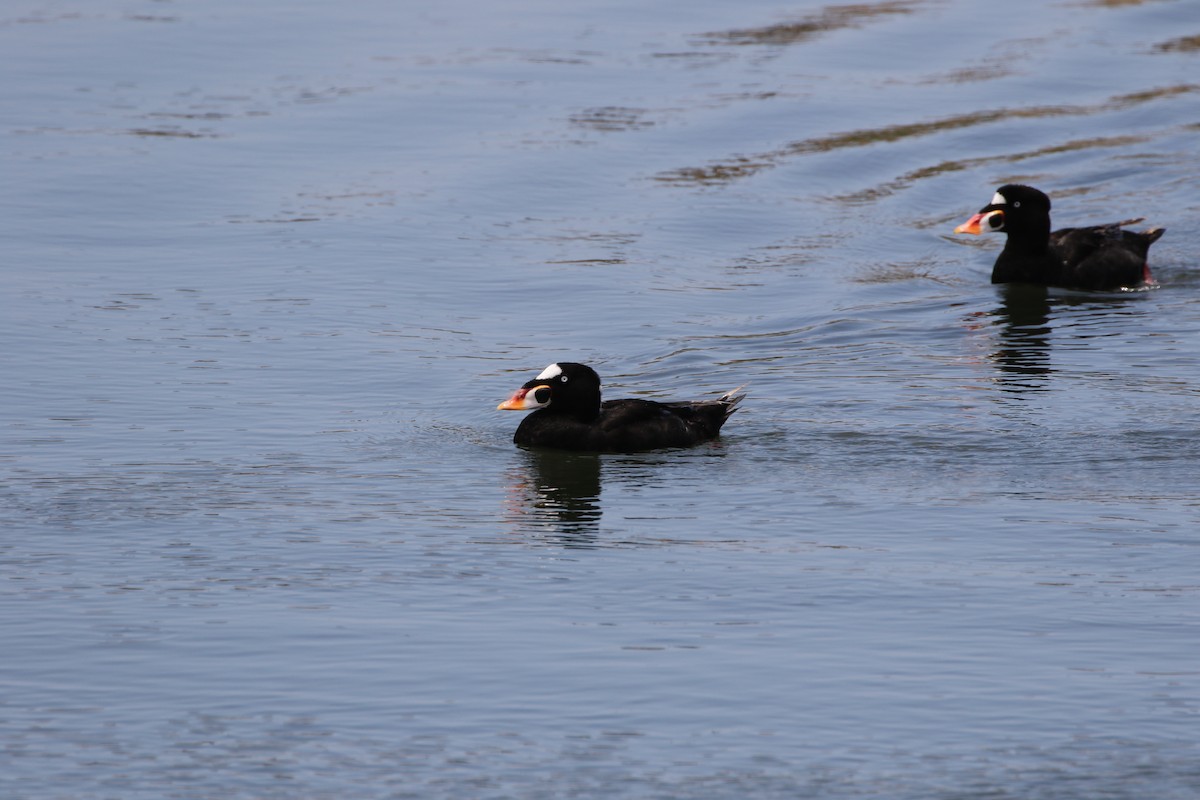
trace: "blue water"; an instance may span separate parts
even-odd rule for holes
[[[1199,19],[1189,1],[782,3],[361,2],[350,4],[34,0],[0,9],[0,271],[0,796],[7,798],[587,798],[1188,799],[1200,796],[1200,495],[1200,270]],[[608,397],[703,398],[746,384],[750,395],[716,444],[626,457],[523,452],[510,443],[520,415],[493,410],[515,388],[554,360],[584,360],[601,372]],[[991,286],[987,278],[1000,241],[950,233],[1009,180],[1049,191],[1059,226],[1143,216],[1168,230],[1151,252],[1158,288],[1110,295]]]

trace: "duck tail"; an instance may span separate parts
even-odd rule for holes
[[[747,394],[744,390],[748,384],[744,384],[736,388],[725,393],[718,398],[716,402],[723,404],[725,407],[725,417],[727,417],[737,410],[737,406],[744,400]]]

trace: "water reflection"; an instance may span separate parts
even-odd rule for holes
[[[927,120],[892,123],[878,127],[858,129],[818,136],[792,142],[776,150],[738,155],[700,167],[680,167],[659,172],[654,179],[667,183],[707,185],[730,182],[756,174],[798,157],[923,138],[951,131],[981,127],[1020,119],[1046,119],[1064,117],[1095,117],[1178,96],[1200,92],[1200,83],[1174,85],[1112,96],[1103,102],[1092,104],[1059,104],[1007,107],[973,111]],[[1046,144],[1028,153],[1000,153],[993,156],[944,163],[906,176],[909,181],[935,174],[979,166],[993,160],[1008,162],[1023,160],[1041,155],[1123,145],[1147,140],[1144,135],[1128,135],[1115,137],[1097,137]]]
[[[1056,371],[1051,365],[1051,341],[1060,349],[1090,347],[1088,340],[1115,336],[1128,329],[1128,317],[1144,314],[1146,309],[1138,303],[1144,292],[1133,292],[1108,294],[1078,293],[1031,285],[1011,284],[998,287],[1000,305],[987,314],[998,328],[998,343],[989,357],[999,372],[998,382],[1004,390],[1016,393],[1045,390],[1050,376]]]
[[[990,358],[999,371],[999,382],[1004,390],[1019,393],[1044,390],[1053,369],[1050,365],[1051,305],[1047,287],[1013,284],[1000,287],[1000,306],[992,313],[999,325],[999,345]]]
[[[546,450],[524,450],[519,453],[520,462],[510,473],[506,518],[521,534],[547,538],[567,547],[596,547],[601,514],[600,500],[601,482],[600,476],[601,456],[595,453],[577,453]]]
[[[799,19],[765,26],[707,33],[699,37],[699,44],[717,44],[787,46],[805,42],[821,34],[861,26],[874,19],[892,15],[913,13],[918,3],[909,0],[891,0],[881,3],[866,3],[828,6],[815,13]]]

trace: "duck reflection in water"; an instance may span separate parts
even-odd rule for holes
[[[1028,284],[1010,284],[999,287],[1000,305],[990,314],[999,325],[999,343],[990,357],[1000,373],[998,381],[1004,390],[1016,394],[1045,391],[1056,369],[1052,366],[1051,343],[1056,340],[1061,345],[1069,342],[1112,335],[1104,332],[1108,325],[1119,321],[1123,316],[1144,314],[1145,310],[1138,302],[1145,292],[1101,293],[1077,293]]]
[[[1000,305],[992,314],[1000,325],[999,346],[990,356],[999,371],[999,382],[1005,390],[1019,393],[1044,390],[1052,371],[1050,353],[1050,339],[1052,331],[1050,324],[1051,303],[1046,287],[1026,284],[1009,284],[1000,288]]]
[[[601,483],[601,455],[596,453],[531,449],[518,451],[520,462],[510,474],[507,518],[519,527],[520,533],[550,540],[565,547],[596,547],[601,513],[600,499]]]

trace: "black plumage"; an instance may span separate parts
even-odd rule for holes
[[[734,390],[714,400],[662,402],[633,398],[601,401],[600,378],[594,370],[584,364],[562,362],[548,366],[537,378],[526,383],[497,408],[505,410],[533,410],[516,429],[513,442],[521,446],[597,452],[631,452],[667,448],[689,447],[717,437],[723,425],[745,396]]]
[[[1066,228],[1051,232],[1049,196],[1032,187],[1009,183],[998,189],[990,204],[955,229],[955,233],[1005,232],[1007,240],[993,267],[991,283],[1025,283],[1091,290],[1110,290],[1135,287],[1153,282],[1148,263],[1148,250],[1166,229],[1154,228],[1141,232],[1127,231],[1122,228],[1143,221],[1139,218],[1095,226]]]

